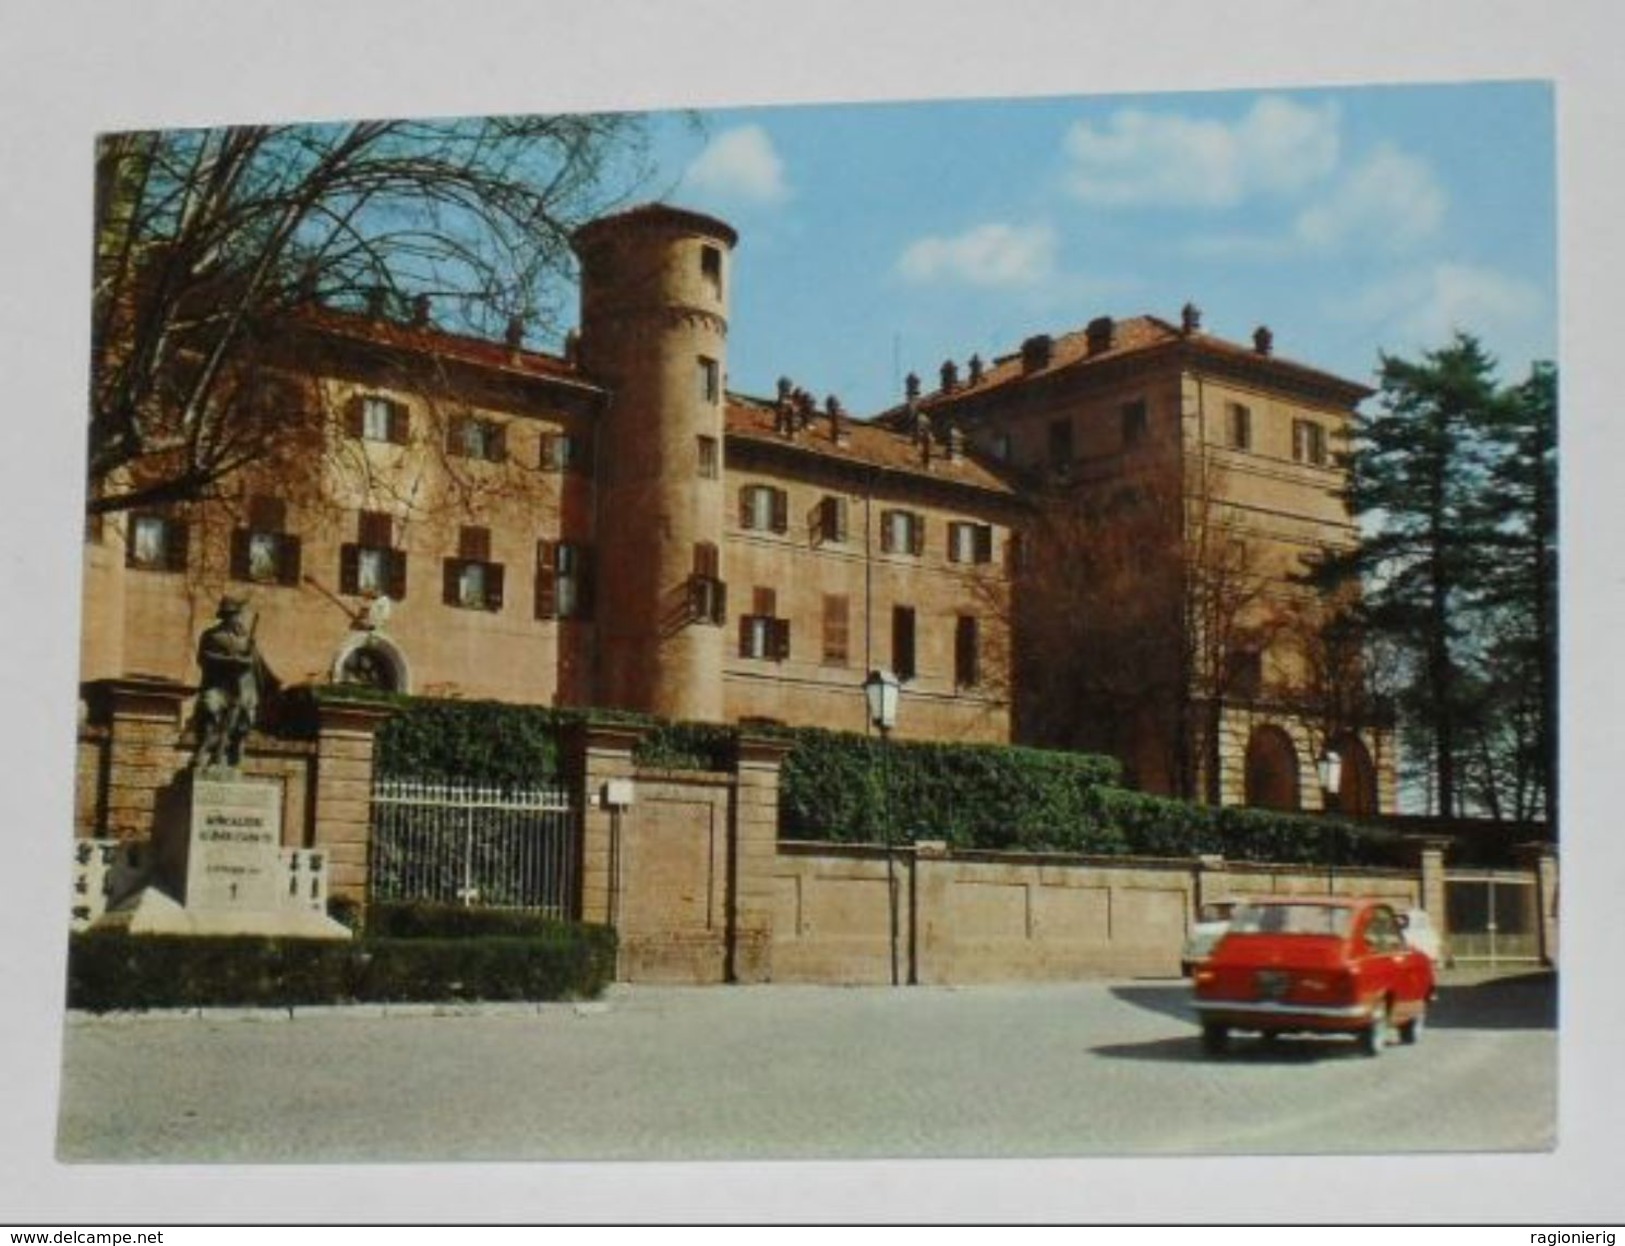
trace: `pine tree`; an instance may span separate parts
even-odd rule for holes
[[[1469,711],[1470,622],[1466,612],[1485,565],[1485,510],[1480,501],[1490,473],[1485,433],[1500,420],[1494,361],[1471,335],[1458,333],[1449,345],[1413,361],[1387,354],[1381,358],[1379,412],[1358,416],[1351,430],[1347,499],[1351,512],[1368,532],[1359,549],[1323,560],[1313,576],[1324,587],[1359,580],[1363,591],[1359,613],[1364,628],[1394,641],[1411,658],[1402,693],[1402,710],[1429,745],[1431,786],[1440,813],[1461,813],[1460,765]]]

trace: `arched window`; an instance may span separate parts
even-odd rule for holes
[[[1245,802],[1248,806],[1280,810],[1299,810],[1301,805],[1298,755],[1290,737],[1279,727],[1266,725],[1255,729],[1250,738],[1246,752]]]
[[[332,677],[335,682],[363,686],[391,692],[409,692],[406,666],[403,656],[391,642],[375,634],[363,636],[346,646],[339,654],[334,664]]]
[[[1339,812],[1359,816],[1377,814],[1378,800],[1376,770],[1369,751],[1360,739],[1352,734],[1344,734],[1336,738],[1332,746],[1341,759],[1341,775],[1336,807]]]

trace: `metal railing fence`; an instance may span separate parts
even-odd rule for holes
[[[499,789],[457,783],[383,779],[374,782],[369,892],[373,901],[423,901],[533,910],[565,920],[576,916],[580,824],[576,809],[564,788]]]

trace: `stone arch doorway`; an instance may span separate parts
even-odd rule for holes
[[[1344,733],[1334,739],[1331,746],[1341,759],[1341,775],[1336,800],[1336,811],[1356,816],[1375,815],[1378,811],[1378,802],[1376,769],[1370,753],[1362,741],[1351,733]]]
[[[331,673],[332,682],[369,687],[388,692],[410,692],[410,672],[404,656],[398,647],[387,638],[376,633],[364,633],[349,639],[336,656]]]
[[[1297,810],[1301,808],[1299,763],[1296,749],[1287,733],[1278,726],[1264,725],[1253,730],[1246,750],[1245,803],[1252,807],[1280,810]]]

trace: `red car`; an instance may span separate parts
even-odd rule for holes
[[[1194,976],[1195,1007],[1201,1019],[1203,1048],[1212,1055],[1225,1052],[1232,1030],[1257,1031],[1267,1038],[1290,1032],[1353,1033],[1369,1056],[1378,1054],[1396,1031],[1403,1043],[1415,1043],[1422,1033],[1427,1003],[1436,995],[1431,958],[1407,945],[1400,920],[1388,903],[1369,900],[1305,897],[1253,900],[1236,906],[1226,935]]]

